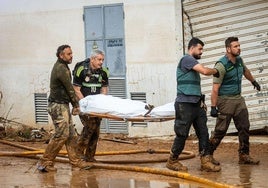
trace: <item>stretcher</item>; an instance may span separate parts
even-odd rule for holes
[[[173,103],[168,103],[164,105],[156,107],[152,105],[139,101],[128,99],[123,99],[109,95],[104,95],[100,94],[98,95],[90,95],[84,98],[79,101],[82,114],[86,114],[92,117],[98,117],[103,118],[120,121],[143,122],[158,122],[169,121],[175,119],[175,113]]]
[[[145,116],[127,117],[122,117],[105,113],[101,113],[89,112],[91,113],[87,113],[92,117],[97,117],[109,119],[113,120],[122,121],[139,122],[161,122],[173,120],[175,119],[175,116],[160,117],[150,116]]]

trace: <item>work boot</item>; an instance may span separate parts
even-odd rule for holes
[[[166,167],[171,170],[178,171],[187,171],[188,169],[187,167],[182,165],[179,161],[179,159],[174,159],[176,158],[169,157],[169,158],[166,164]]]
[[[75,166],[81,169],[87,170],[92,168],[94,166],[92,162],[78,161],[80,162],[76,165]]]
[[[45,166],[38,165],[37,169],[41,172],[56,172],[57,170],[58,169],[53,166],[49,165],[44,167]]]
[[[219,172],[221,169],[221,167],[217,165],[214,165],[211,160],[211,156],[209,155],[205,155],[207,156],[202,156],[201,159],[201,170],[203,170],[209,172]]]
[[[258,165],[260,161],[258,160],[256,160],[251,157],[247,154],[239,154],[239,164],[247,164],[254,165]]]
[[[88,158],[85,157],[85,161],[88,162],[92,162],[97,163],[98,162],[94,157]]]
[[[219,166],[220,164],[220,162],[216,160],[213,156],[214,155],[210,155],[211,159],[211,162],[215,165]]]

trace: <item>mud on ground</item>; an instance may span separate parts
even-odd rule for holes
[[[67,163],[61,163],[57,162],[55,165],[59,170],[55,173],[50,173],[42,174],[35,170],[38,159],[33,159],[21,157],[5,157],[1,156],[0,163],[0,188],[13,187],[22,188],[29,187],[97,187],[101,188],[116,187],[155,187],[153,188],[162,187],[210,187],[204,184],[190,182],[184,179],[159,175],[137,172],[98,169],[94,169],[83,171],[73,168]],[[184,150],[194,152],[197,157],[181,161],[185,165],[189,168],[188,172],[192,175],[225,184],[235,185],[240,187],[253,188],[267,187],[268,181],[267,177],[268,161],[268,143],[254,142],[251,143],[251,156],[261,160],[260,165],[255,166],[245,165],[238,165],[238,157],[237,153],[238,145],[236,136],[233,137],[226,137],[226,139],[231,138],[232,142],[222,143],[215,153],[215,158],[221,162],[222,171],[217,173],[207,172],[200,171],[200,162],[197,149],[198,145],[196,138],[188,139]],[[123,135],[102,134],[98,144],[97,151],[118,151],[141,150],[169,150],[172,144],[173,137],[163,139],[155,138],[128,138]],[[168,154],[130,154],[126,155],[100,156],[95,157],[98,160],[131,160],[164,159],[168,159]],[[42,149],[46,148],[46,140],[25,140],[15,141],[9,138],[9,141],[22,145]],[[27,151],[6,144],[0,143],[0,151],[4,152]],[[144,166],[165,169],[165,162],[159,162],[157,163],[151,163],[132,164],[130,165]],[[261,140],[267,140],[267,136],[257,137]]]

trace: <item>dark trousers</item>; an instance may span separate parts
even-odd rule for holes
[[[176,117],[174,125],[174,129],[176,136],[173,143],[171,150],[173,154],[174,157],[178,157],[182,152],[184,148],[186,140],[189,134],[189,131],[192,124],[194,128],[197,136],[199,140],[199,152],[203,157],[203,155],[207,155],[209,154],[208,147],[209,136],[208,131],[207,124],[206,126],[207,120],[206,111],[202,108],[200,107],[200,103],[185,103],[175,102],[175,107]]]
[[[82,130],[81,135],[79,135],[77,143],[77,152],[79,156],[83,158],[87,161],[93,161],[96,151],[98,139],[99,139],[100,129],[101,118],[95,117],[91,117],[87,115],[81,115],[80,118],[81,121],[84,126]]]

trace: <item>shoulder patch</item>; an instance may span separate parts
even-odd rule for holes
[[[102,67],[102,69],[107,75],[108,78],[109,76],[109,71],[108,67]]]
[[[83,65],[78,67],[76,72],[75,75],[75,76],[79,77],[81,73],[84,69],[84,66]]]

